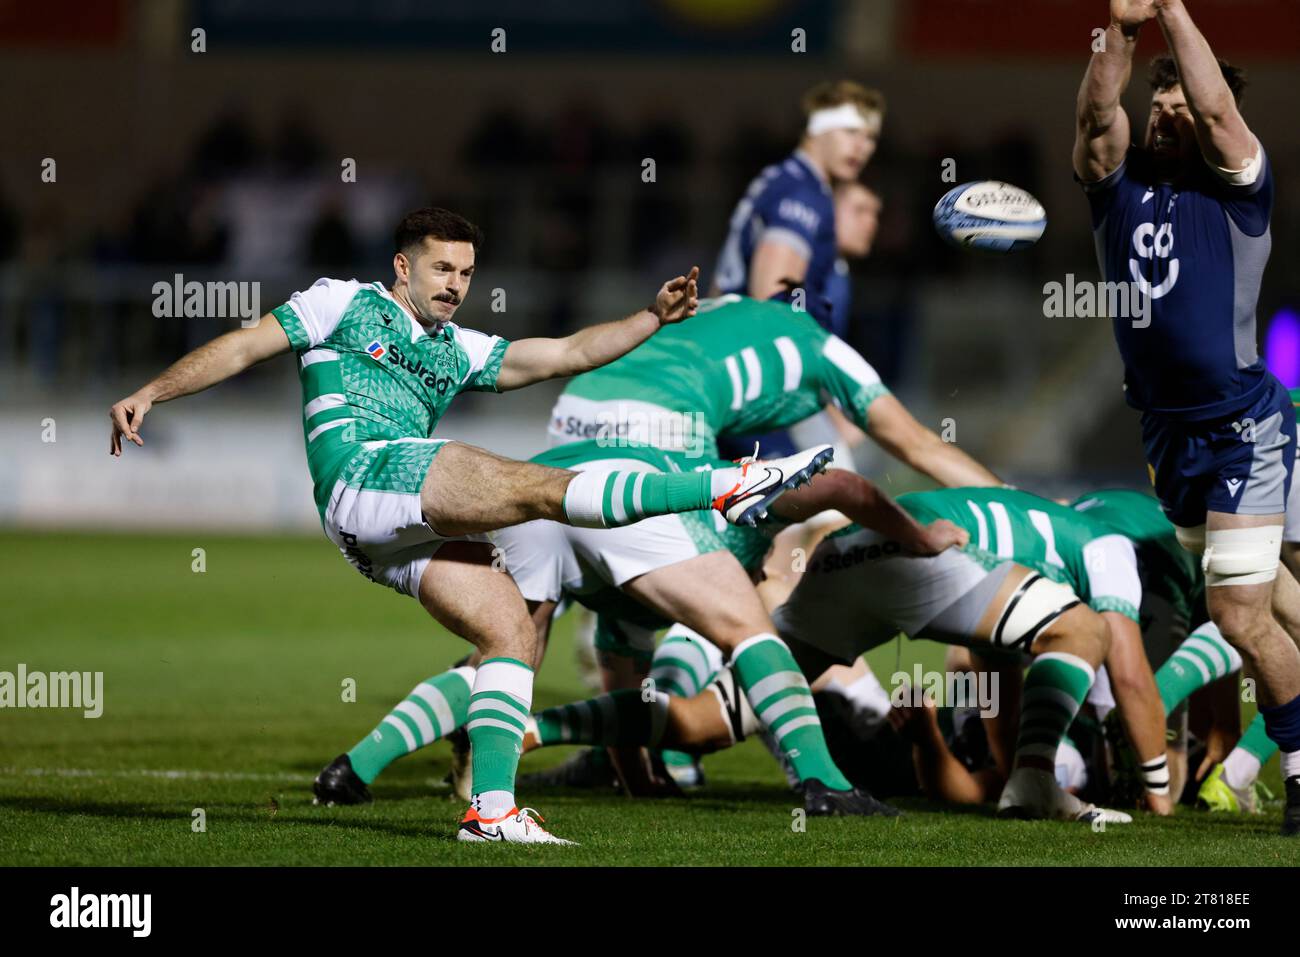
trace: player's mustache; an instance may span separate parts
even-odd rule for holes
[[[461,300],[458,295],[450,293],[437,294],[433,297],[435,301],[445,302],[454,305],[459,305]]]

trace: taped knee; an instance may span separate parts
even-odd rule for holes
[[[1283,525],[1269,525],[1252,527],[1211,530],[1205,533],[1205,546],[1202,564],[1207,586],[1266,584],[1275,579],[1279,562]]]

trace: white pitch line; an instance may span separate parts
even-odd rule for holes
[[[276,781],[304,783],[314,780],[311,776],[296,774],[206,771],[186,769],[121,769],[117,770],[97,769],[0,767],[0,777],[9,776],[89,778],[140,777],[174,780]],[[451,785],[440,779],[425,779],[424,784],[435,790],[447,790]]]
[[[0,776],[38,776],[95,778],[118,777],[141,777],[177,780],[281,781],[303,782],[310,781],[311,777],[298,774],[272,773],[255,773],[165,769],[133,769],[111,770],[60,768],[28,768],[0,767]]]

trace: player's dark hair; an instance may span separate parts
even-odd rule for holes
[[[394,235],[394,252],[408,252],[418,246],[426,238],[447,242],[470,242],[477,252],[483,240],[483,234],[479,227],[454,212],[438,207],[426,207],[408,213],[397,226]]]
[[[1160,92],[1181,84],[1176,62],[1170,54],[1161,54],[1152,59],[1148,71],[1148,81],[1153,91]],[[1248,82],[1245,70],[1231,65],[1226,60],[1219,58],[1218,62],[1222,75],[1239,107],[1242,103]]]

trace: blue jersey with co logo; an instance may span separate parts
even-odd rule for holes
[[[1259,174],[1250,185],[1234,185],[1203,164],[1171,183],[1157,178],[1147,151],[1133,147],[1120,167],[1099,182],[1083,185],[1088,196],[1099,263],[1105,281],[1133,283],[1150,306],[1149,319],[1114,318],[1114,331],[1125,366],[1125,391],[1129,404],[1150,413],[1181,420],[1203,420],[1227,417],[1254,404],[1268,388],[1268,377],[1257,352],[1255,312],[1262,276],[1271,246],[1269,223],[1273,194],[1272,170],[1261,148]]]

